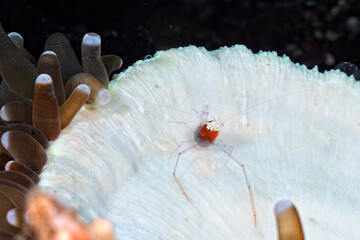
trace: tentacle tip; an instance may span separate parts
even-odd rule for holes
[[[100,105],[104,105],[108,103],[110,100],[110,94],[108,90],[107,89],[103,89],[99,91],[95,100],[95,103]]]
[[[117,67],[116,65],[116,70],[121,68],[122,64],[123,66],[123,61],[119,56],[119,60],[118,64],[119,63]]]
[[[77,90],[84,92],[82,93],[90,94],[91,91],[89,87],[85,84],[81,84],[77,86],[76,89],[79,89]]]
[[[101,39],[99,35],[95,33],[88,33],[84,35],[83,39],[82,44],[88,45],[97,46],[101,44]]]
[[[44,51],[41,55],[41,56],[46,55],[53,55],[57,56],[55,52],[51,51]]]
[[[12,160],[6,163],[4,169],[6,170],[4,171],[9,171],[12,163],[16,161]]]
[[[8,36],[12,41],[15,45],[19,47],[20,46],[22,47],[23,46],[23,42],[24,42],[23,38],[19,33],[15,32],[12,32],[8,33]]]
[[[5,132],[1,137],[1,143],[5,149],[8,149],[9,145],[9,134],[10,134],[9,132]]]
[[[38,84],[51,84],[52,82],[52,81],[51,77],[47,74],[40,74],[36,79],[35,83]]]
[[[276,216],[280,214],[285,211],[294,206],[292,202],[288,200],[284,199],[286,200],[282,200],[278,202],[275,206],[275,212]]]
[[[17,226],[17,222],[16,209],[14,208],[12,209],[11,209],[7,212],[6,217],[7,222],[14,226]]]
[[[8,37],[14,37],[15,39],[15,37],[20,39],[23,40],[22,36],[18,33],[16,32],[10,32],[9,34],[8,32]]]
[[[9,119],[7,115],[7,110],[6,112],[5,104],[0,110],[0,117],[5,121],[9,121]]]

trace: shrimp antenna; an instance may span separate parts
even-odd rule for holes
[[[303,89],[298,91],[286,94],[273,98],[269,99],[265,101],[260,102],[254,105],[240,111],[230,116],[220,123],[222,125],[227,121],[237,115],[247,111],[255,108],[261,105],[272,102],[281,98],[282,98],[297,94],[312,90],[314,89]]]
[[[141,103],[153,105],[163,107],[176,111],[184,113],[189,115],[194,116],[200,119],[201,119],[200,116],[197,115],[180,109],[177,109],[173,107],[162,104],[156,103],[148,102],[144,100],[140,101],[141,100],[131,100],[128,102],[139,102]]]

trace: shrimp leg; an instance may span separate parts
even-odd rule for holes
[[[257,225],[256,210],[254,200],[253,191],[249,180],[247,176],[246,170],[244,164],[239,161],[234,157],[227,151],[220,146],[214,143],[212,144],[222,151],[229,157],[234,161],[242,168],[244,177],[246,182],[246,183],[249,193],[250,202],[254,219],[255,228]]]
[[[191,204],[192,202],[191,198],[187,195],[182,185],[176,175],[176,172],[179,160],[181,155],[198,146],[198,144],[196,144],[178,153],[178,155],[176,163],[173,170],[172,175],[175,181],[179,188],[182,193]]]

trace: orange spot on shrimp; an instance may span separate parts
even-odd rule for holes
[[[200,138],[205,141],[208,140],[211,142],[215,141],[215,140],[219,134],[219,130],[216,128],[211,127],[215,124],[217,124],[213,121],[207,121],[200,129]]]

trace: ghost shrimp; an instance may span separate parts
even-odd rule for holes
[[[194,139],[196,144],[179,152],[177,158],[172,174],[175,181],[180,190],[187,200],[191,203],[192,201],[188,194],[185,191],[180,181],[176,176],[176,172],[179,161],[181,155],[197,147],[208,147],[212,145],[218,148],[223,152],[242,168],[243,174],[245,179],[249,194],[250,202],[254,219],[255,228],[257,225],[256,212],[254,200],[253,191],[248,178],[244,164],[231,155],[232,154],[225,149],[215,141],[219,133],[220,127],[223,125],[214,120],[210,120],[202,123],[196,130],[194,133]]]
[[[223,144],[220,144],[221,141],[216,141],[217,136],[218,137],[220,129],[224,124],[226,122],[232,118],[251,109],[253,109],[261,105],[269,103],[275,101],[279,99],[311,90],[312,89],[303,89],[299,91],[294,92],[273,98],[256,104],[246,109],[240,111],[230,116],[220,123],[215,120],[207,120],[208,114],[210,114],[206,111],[198,112],[193,109],[196,114],[192,114],[187,112],[180,111],[200,118],[201,122],[200,126],[194,131],[194,136],[195,144],[190,147],[183,150],[179,152],[177,158],[172,174],[175,181],[181,192],[191,204],[192,200],[186,192],[180,181],[176,175],[176,172],[180,157],[182,155],[195,148],[200,147],[205,147],[214,146],[222,151],[226,155],[242,168],[243,174],[248,190],[250,201],[250,203],[253,215],[255,227],[257,226],[257,218],[254,197],[253,191],[249,180],[246,172],[245,165],[233,156],[231,152],[225,148]],[[178,123],[185,124],[189,128],[191,127],[184,122],[176,122]]]

